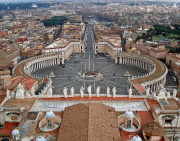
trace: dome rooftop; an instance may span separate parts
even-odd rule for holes
[[[20,132],[16,129],[15,128],[12,132],[12,135],[15,136],[20,134]]]
[[[161,138],[164,132],[164,128],[158,123],[159,122],[153,121],[149,123],[148,123],[143,126],[143,131],[147,134],[151,136],[161,136]]]
[[[36,141],[48,141],[42,136],[40,136],[36,138]]]
[[[135,136],[130,140],[133,141],[142,141],[142,139],[137,135]]]
[[[129,110],[125,112],[124,117],[127,118],[133,118],[134,116],[133,112],[130,110]]]
[[[51,111],[48,112],[47,111],[45,117],[48,118],[54,118],[55,116],[55,114]]]

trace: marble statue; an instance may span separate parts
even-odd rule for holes
[[[177,95],[177,90],[175,89],[173,89],[173,97],[176,97]]]
[[[15,98],[15,92],[13,91],[10,93],[11,97]]]
[[[157,96],[156,95],[157,100],[163,99],[167,100],[167,93],[168,93],[162,84],[160,86],[160,90]]]
[[[71,97],[75,96],[74,95],[74,88],[73,87],[69,90],[71,90]]]
[[[128,92],[129,96],[130,98],[133,92],[131,87],[130,87]]]
[[[30,91],[27,91],[26,94],[26,98],[30,98],[31,96]]]
[[[107,87],[107,97],[110,97],[110,89],[111,88]]]
[[[159,96],[166,96],[166,91],[163,85],[161,83],[160,88]]]
[[[6,92],[6,97],[9,98],[10,98],[10,90],[8,88]]]
[[[90,98],[91,96],[91,92],[92,86],[90,84],[87,89],[89,96]]]
[[[49,89],[48,96],[52,96],[53,91],[52,90],[52,85]]]
[[[52,79],[49,77],[48,79],[50,84],[51,83],[52,85]]]
[[[156,97],[156,93],[154,91],[153,93],[153,97]]]
[[[35,95],[35,91],[34,87],[32,87],[30,93],[31,95]]]
[[[96,90],[97,97],[99,97],[99,95],[101,87],[98,86]]]
[[[84,90],[83,85],[80,89],[80,93],[81,97],[84,97]]]
[[[25,97],[25,91],[22,85],[19,83],[17,88],[15,98],[18,99],[24,99]]]
[[[116,96],[116,91],[117,91],[115,87],[112,89],[113,94],[113,98],[117,97]]]
[[[176,77],[173,77],[173,81],[176,82]]]
[[[146,89],[146,95],[149,96],[150,92],[150,88],[148,86]]]
[[[67,97],[67,90],[68,90],[65,86],[63,90],[64,96],[66,99]]]
[[[170,92],[167,92],[167,98],[170,98],[171,97]]]

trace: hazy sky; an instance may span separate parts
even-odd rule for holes
[[[22,2],[34,2],[47,1],[67,1],[65,0],[0,0],[0,3],[9,3],[13,2],[11,3]],[[153,1],[163,1],[176,2],[174,1],[179,2],[180,2],[180,0],[150,0]],[[72,1],[79,1],[77,0],[70,0]],[[135,1],[137,0],[133,0]],[[81,0],[81,1],[82,1],[83,0]],[[104,0],[102,0],[102,1],[103,1]],[[68,0],[68,1],[69,1],[69,0]]]
[[[0,0],[0,3],[11,3],[12,2],[12,3],[16,3],[16,2],[37,2],[37,1],[44,1],[44,0]],[[48,1],[51,1],[51,0],[48,0]],[[52,0],[53,1],[53,0]]]

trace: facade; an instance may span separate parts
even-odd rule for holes
[[[174,100],[172,99],[168,99],[167,102],[168,106],[166,106],[162,104],[161,105],[162,108],[156,108],[155,110],[155,114],[154,114],[157,119],[157,120],[160,124],[160,125],[164,127],[165,133],[169,138],[170,141],[179,140],[180,138],[180,123],[179,106],[179,101]]]
[[[56,40],[51,44],[45,47],[42,51],[42,53],[49,53],[62,52],[60,53],[64,54],[64,59],[67,59],[71,54],[76,53],[83,53],[85,48],[84,41],[82,39],[84,34],[85,28],[85,24],[83,23],[71,23],[67,22],[69,23],[64,24],[62,28],[61,37]]]
[[[117,32],[115,31],[113,31],[107,27],[100,25],[95,25],[94,28],[95,34],[96,36],[94,44],[94,50],[95,54],[100,53],[105,53],[109,55],[112,59],[114,59],[117,52],[122,51],[121,42],[121,38]]]
[[[177,73],[179,71],[177,67],[176,69],[177,64],[180,60],[180,54],[176,53],[169,53],[166,57],[166,63],[167,65],[175,70],[177,70]]]
[[[180,54],[176,53],[169,53],[166,57],[166,63],[169,68],[170,66],[171,71],[174,75],[175,77],[174,78],[175,84],[176,82],[179,86],[180,88]]]
[[[83,53],[84,51],[84,43],[82,42],[74,41],[70,41],[66,40],[65,42],[65,39],[61,39],[63,40],[58,40],[53,43],[50,45],[46,47],[44,47],[46,48],[42,50],[42,53],[48,53],[46,54],[51,53],[59,52],[63,54],[64,54],[64,59],[68,59],[70,55],[72,55],[74,53]]]

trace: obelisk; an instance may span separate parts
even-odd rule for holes
[[[89,56],[88,66],[89,74],[91,69],[91,64],[90,55]]]

